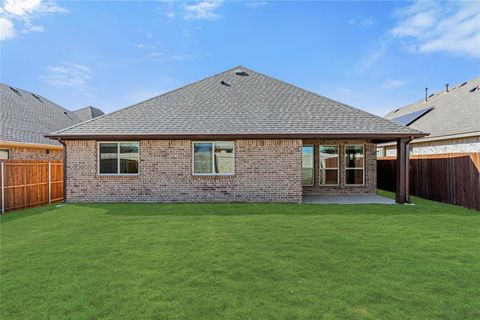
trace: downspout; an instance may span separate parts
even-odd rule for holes
[[[65,141],[64,141],[60,139],[58,140],[63,146],[63,162],[64,160],[63,167],[63,176],[64,174],[63,181],[63,185],[64,203],[68,202],[67,201],[67,147]]]

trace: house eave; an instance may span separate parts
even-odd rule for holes
[[[331,134],[293,133],[276,133],[268,134],[262,133],[256,134],[252,133],[230,134],[122,134],[70,135],[52,134],[44,136],[48,138],[58,140],[146,140],[195,140],[242,139],[331,139],[370,139],[376,142],[382,142],[392,141],[401,138],[417,138],[424,137],[428,134],[419,132],[417,133],[350,133],[346,134],[340,133]]]

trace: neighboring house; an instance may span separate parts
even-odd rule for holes
[[[44,137],[45,134],[74,125],[103,113],[98,109],[89,107],[73,112],[66,109],[36,94],[4,84],[0,84],[0,159],[45,160],[59,160],[63,159],[63,147],[59,142]]]
[[[91,106],[87,106],[87,107],[82,108],[75,111],[74,112],[79,118],[82,122],[88,120],[104,115],[103,111],[97,108]]]
[[[445,90],[429,95],[425,99],[390,112],[384,117],[390,120],[417,130],[431,133],[428,137],[416,139],[410,143],[411,155],[450,153],[480,152],[480,77],[461,84],[452,88],[446,86]],[[395,143],[386,143],[378,145],[377,156],[396,156],[396,148]]]
[[[242,67],[237,67],[118,111],[48,135],[66,144],[66,197],[71,202],[116,201],[270,201],[300,202],[305,194],[371,194],[376,192],[376,142],[399,140],[404,150],[410,138],[426,136],[422,132],[399,125],[382,118]],[[398,202],[406,202],[405,185],[398,187]],[[405,168],[408,164],[399,159],[401,180],[405,182]]]

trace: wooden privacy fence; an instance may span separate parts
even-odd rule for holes
[[[424,198],[475,209],[480,210],[480,153],[453,153],[449,154],[422,155],[410,156],[409,184],[410,194]],[[377,164],[377,188],[395,192],[396,162],[395,157],[383,157],[378,159]]]
[[[0,164],[1,186],[1,207],[2,213],[9,210],[29,207],[53,202],[63,200],[63,185],[64,181],[63,172],[63,161],[31,160],[3,160]]]

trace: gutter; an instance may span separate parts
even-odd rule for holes
[[[378,141],[390,141],[402,138],[419,138],[427,136],[427,133],[420,132],[416,133],[375,133],[327,134],[291,133],[265,134],[254,134],[250,133],[244,134],[122,134],[77,135],[54,135],[56,134],[45,135],[45,137],[53,139],[72,140],[122,140],[126,141],[131,140],[155,140],[159,139],[170,140],[193,140],[197,139],[206,140],[231,139],[315,139],[313,138],[329,139],[333,138],[340,139],[346,139],[363,138],[374,139]]]

